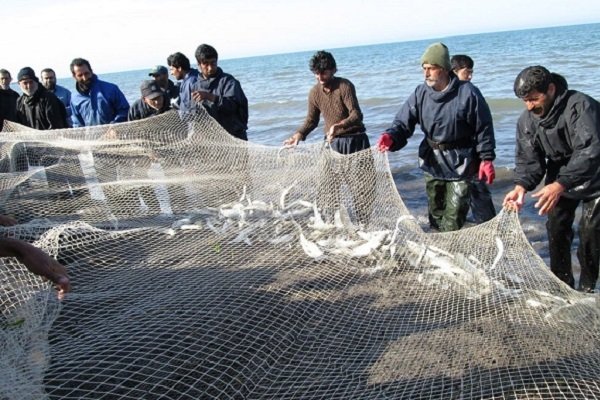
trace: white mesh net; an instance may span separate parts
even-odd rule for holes
[[[234,140],[205,114],[182,120],[176,112],[141,121],[93,128],[40,132],[9,124],[2,133],[1,186],[3,213],[17,217],[19,225],[3,229],[3,234],[33,242],[66,265],[74,288],[61,303],[49,283],[30,273],[14,259],[2,258],[0,274],[0,399],[17,399],[593,399],[600,398],[600,309],[595,296],[576,293],[557,280],[528,243],[515,213],[505,212],[486,224],[446,234],[424,233],[398,195],[385,157],[373,150],[344,157],[320,145],[303,145],[291,151]]]

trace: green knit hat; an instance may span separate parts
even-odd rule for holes
[[[425,51],[421,58],[421,65],[426,64],[438,65],[448,71],[452,69],[451,66],[449,54],[448,49],[443,43],[439,42],[430,45]]]

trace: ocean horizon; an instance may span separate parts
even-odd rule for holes
[[[423,51],[431,42],[442,41],[448,46],[451,54],[469,54],[475,61],[473,82],[481,91],[492,110],[497,142],[497,164],[508,168],[513,165],[515,123],[524,106],[514,95],[512,88],[515,77],[524,68],[531,65],[544,65],[550,70],[566,77],[570,88],[580,90],[593,97],[600,98],[600,79],[596,62],[590,55],[600,54],[600,23],[590,24],[487,33],[330,49],[338,64],[337,75],[351,80],[355,86],[369,136],[372,143],[390,123],[401,105],[418,84],[423,81],[419,60]],[[219,66],[239,80],[249,100],[249,141],[278,146],[300,126],[305,117],[308,92],[316,81],[308,68],[308,60],[316,50],[220,60]],[[96,72],[100,79],[117,84],[131,104],[140,97],[139,87],[142,80],[148,79],[149,66],[143,69],[109,73]],[[418,130],[406,148],[390,156],[392,169],[400,168],[407,163],[416,166],[415,153],[421,135]],[[321,124],[308,138],[309,142],[322,140],[323,134]],[[73,91],[75,81],[71,78],[60,78],[57,83]],[[157,58],[156,64],[166,65],[166,55]],[[195,68],[196,64],[192,54],[186,54]],[[95,60],[89,60],[93,68]]]

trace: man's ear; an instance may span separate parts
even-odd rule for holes
[[[548,90],[547,88],[547,93],[550,97],[554,97],[556,92],[556,85],[553,83],[549,83]]]

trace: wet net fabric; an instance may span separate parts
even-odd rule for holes
[[[15,259],[3,258],[0,267],[0,399],[593,399],[600,398],[600,309],[595,295],[576,293],[557,280],[527,242],[515,213],[505,212],[486,224],[447,234],[425,233],[403,204],[383,155],[371,150],[344,157],[317,143],[286,150],[234,140],[205,114],[183,118],[174,112],[142,121],[82,129],[40,132],[9,124],[1,135],[0,183],[3,212],[20,220],[18,226],[2,228],[3,234],[32,242],[66,265],[73,284],[72,292],[60,303],[50,283],[30,273]]]

